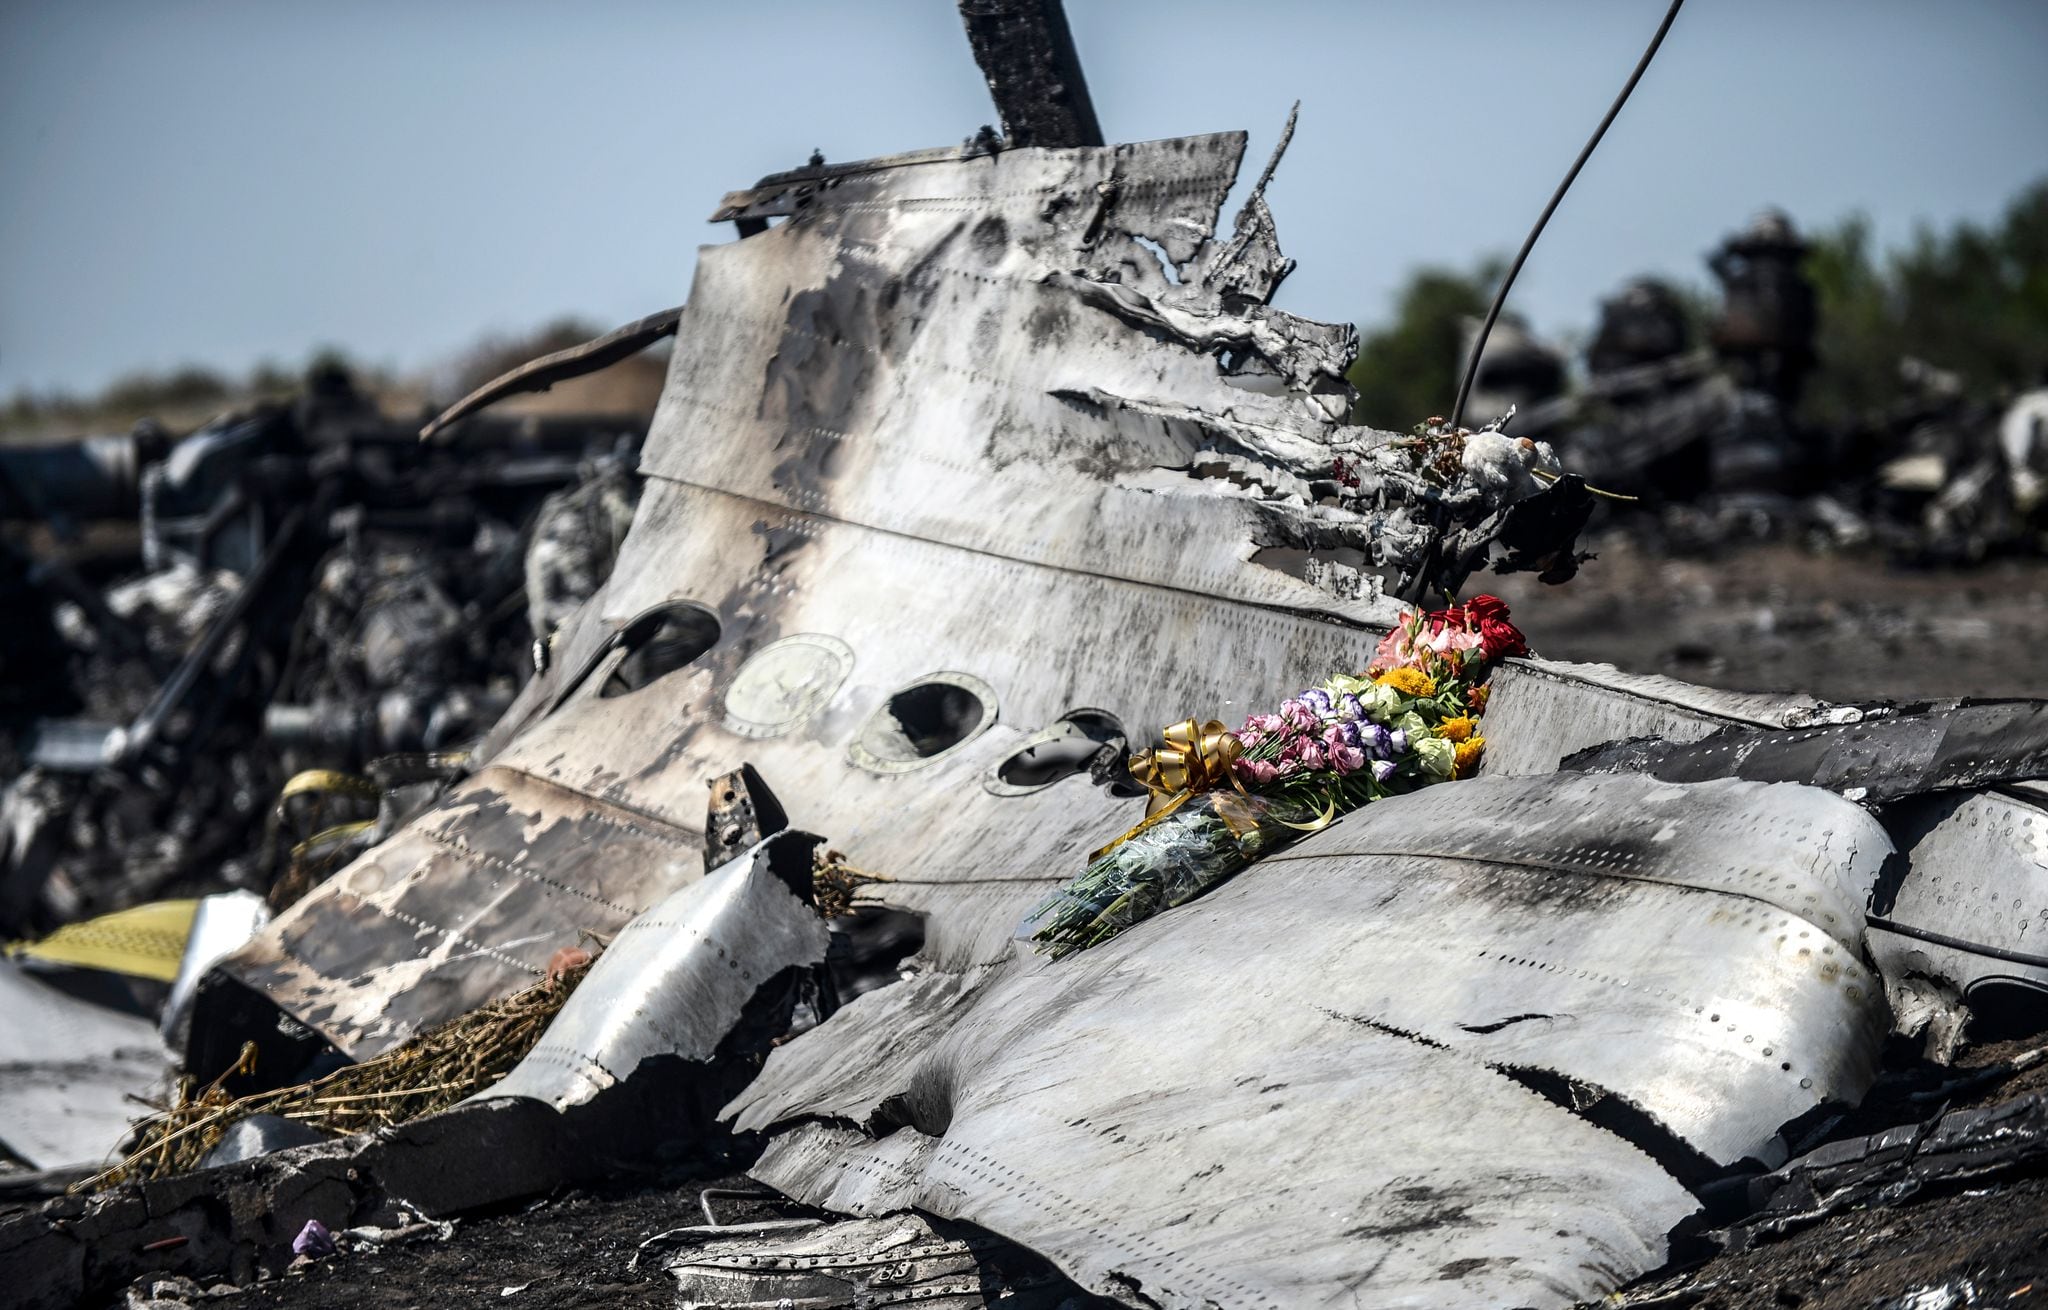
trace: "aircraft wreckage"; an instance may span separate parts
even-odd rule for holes
[[[1862,1097],[1895,1023],[1951,1029],[1973,986],[2048,983],[2025,929],[2048,903],[2043,794],[2006,784],[2039,768],[2040,724],[2026,721],[2027,759],[1945,709],[1895,716],[1525,659],[1496,674],[1482,777],[1373,804],[1304,839],[1218,891],[1072,960],[1052,961],[1016,938],[1019,922],[1145,806],[1104,764],[1196,706],[1226,716],[1363,661],[1401,609],[1378,588],[1433,594],[1490,561],[1569,577],[1587,492],[1537,444],[1476,432],[1449,466],[1404,438],[1347,424],[1353,332],[1270,308],[1285,260],[1258,182],[1228,234],[1216,230],[1246,139],[1235,133],[1107,147],[943,149],[774,175],[718,206],[743,239],[702,249],[658,414],[640,457],[645,493],[609,582],[538,651],[539,669],[453,789],[213,967],[196,996],[188,1068],[210,1078],[249,1040],[281,1078],[323,1060],[362,1060],[544,977],[562,948],[608,945],[534,1052],[500,1086],[435,1120],[233,1166],[272,1179],[269,1204],[191,1221],[207,1190],[189,1177],[141,1184],[146,1219],[103,1198],[5,1238],[9,1261],[104,1278],[78,1235],[155,1222],[196,1235],[179,1258],[229,1263],[323,1210],[334,1225],[361,1218],[366,1180],[428,1214],[554,1185],[583,1148],[537,1145],[550,1133],[680,1132],[685,1097],[634,1091],[663,1066],[729,1127],[765,1143],[752,1174],[790,1197],[851,1217],[842,1242],[872,1241],[877,1222],[967,1221],[1037,1253],[1087,1290],[1135,1306],[1571,1305],[1658,1266],[1703,1209],[1694,1189],[1735,1163],[1783,1166],[1818,1115]],[[1885,769],[1890,732],[1915,742],[1926,794],[1861,805],[1837,749]],[[860,887],[852,919],[817,914],[811,833],[887,878]],[[907,944],[868,972],[835,968],[880,924]],[[1565,756],[1645,735],[1664,740],[1647,765]],[[791,1249],[814,1264],[846,1249],[825,1229]]]

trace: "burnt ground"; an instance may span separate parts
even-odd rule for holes
[[[652,1257],[635,1270],[628,1267],[640,1242],[670,1229],[703,1223],[698,1197],[704,1188],[755,1188],[744,1176],[708,1177],[567,1191],[498,1213],[461,1218],[450,1240],[425,1239],[372,1251],[353,1251],[297,1266],[292,1272],[226,1296],[192,1303],[227,1310],[289,1307],[293,1310],[439,1310],[444,1307],[494,1306],[509,1310],[616,1310],[674,1306],[674,1284]],[[720,1200],[717,1212],[721,1222],[736,1223],[798,1212],[794,1209]]]
[[[1745,1310],[1749,1307],[1795,1307],[1799,1310],[1960,1310],[1964,1307],[2048,1305],[2048,1173],[2022,1171],[2009,1178],[1978,1179],[1958,1188],[1932,1190],[1905,1204],[1844,1213],[1751,1250],[1718,1256],[1646,1278],[1628,1290],[1620,1305],[1643,1310]],[[2048,1033],[1981,1042],[1960,1053],[1954,1069],[1942,1070],[1893,1055],[1893,1068],[1861,1106],[1833,1131],[1834,1139],[1861,1136],[1956,1109],[1993,1105],[2048,1089],[2048,1062],[1945,1099],[1925,1100],[1929,1090],[2045,1046]]]
[[[1471,588],[1503,594],[1537,651],[1554,658],[1599,661],[1730,689],[1808,691],[1835,701],[2048,694],[2048,561],[1999,561],[1965,573],[1898,571],[1872,559],[1808,555],[1786,547],[1753,547],[1716,560],[1656,559],[1628,542],[1595,543],[1601,557],[1568,586],[1549,588],[1522,577],[1476,579]],[[1952,1307],[2048,1304],[2048,1176],[2026,1176],[1923,1197],[1910,1204],[1845,1214],[1754,1250],[1645,1280],[1627,1291],[1620,1305],[1714,1310],[1779,1306],[1815,1310],[1948,1310]],[[672,1285],[650,1260],[636,1273],[627,1267],[639,1242],[667,1229],[699,1223],[698,1192],[742,1181],[705,1178],[567,1192],[508,1212],[461,1219],[453,1239],[349,1253],[199,1305],[235,1310],[287,1306],[309,1310],[387,1310],[470,1305],[542,1310],[673,1305]],[[1943,1102],[1912,1102],[1910,1092],[1940,1077],[1930,1071],[1887,1084],[1837,1131],[1845,1136],[2048,1087],[2048,1062],[2005,1081]],[[1965,1050],[1958,1063],[1985,1066],[2047,1041],[2046,1035],[2014,1037]],[[764,1217],[741,1207],[724,1221]]]
[[[1659,559],[1625,538],[1592,542],[1598,557],[1565,586],[1549,587],[1526,575],[1474,578],[1467,589],[1500,593],[1537,652],[1549,658],[1601,662],[1731,690],[1808,692],[1838,702],[1868,699],[1923,700],[1959,696],[2048,696],[2048,560],[2004,558],[1966,572],[1898,569],[1875,557],[1809,554],[1788,546],[1759,546],[1716,559]]]

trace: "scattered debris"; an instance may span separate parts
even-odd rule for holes
[[[1350,423],[1352,331],[1270,308],[1287,261],[1265,197],[1294,121],[1225,235],[1218,222],[1241,165],[1242,133],[1105,147],[1056,2],[973,0],[962,9],[1003,118],[959,147],[775,173],[718,205],[741,239],[702,251],[689,303],[513,370],[414,434],[326,375],[297,404],[227,417],[176,443],[154,431],[0,456],[0,509],[59,548],[0,551],[0,589],[20,602],[37,685],[6,690],[0,930],[31,944],[0,963],[0,1131],[25,1168],[0,1173],[0,1199],[72,1192],[0,1218],[0,1249],[24,1305],[186,1303],[214,1292],[163,1275],[333,1278],[334,1257],[447,1238],[448,1218],[621,1173],[693,1181],[705,1221],[645,1237],[684,1305],[1561,1305],[1609,1295],[1711,1245],[1734,1257],[1858,1210],[2048,1170],[2043,1092],[1953,1109],[1949,1100],[2021,1078],[2039,1055],[1949,1069],[2000,991],[2044,992],[2048,715],[2040,701],[1840,706],[1535,659],[1491,596],[1415,619],[1392,597],[1435,600],[1485,569],[1569,580],[1601,495],[1705,491],[1685,512],[1704,536],[1798,519],[1815,532],[1978,558],[2028,529],[2044,457],[2035,396],[1986,445],[1949,392],[1854,498],[1788,497],[1828,456],[1789,419],[1811,360],[1812,300],[1790,223],[1770,214],[1715,255],[1727,303],[1702,351],[1669,292],[1636,286],[1610,305],[1587,393],[1544,400],[1563,374],[1533,341],[1482,361],[1480,401],[1511,408],[1474,431],[1434,418],[1401,435]],[[1311,746],[1321,796],[1251,870],[1052,961],[1015,939],[1017,925],[1118,833],[1165,832],[1254,791]],[[675,357],[653,430],[496,421],[481,410],[674,336]],[[1287,706],[1289,733],[1188,720],[1168,752],[1131,753],[1132,728],[1255,705],[1351,670]],[[1451,687],[1413,666],[1430,640],[1484,650],[1491,681]],[[1893,1302],[1926,1307],[1980,1300],[1978,1277],[1930,1273]],[[544,1299],[553,1271],[489,1271],[494,1298]],[[139,539],[101,555],[71,525],[128,517]],[[1384,693],[1387,723],[1337,706]]]
[[[139,1100],[155,1094],[170,1075],[153,1020],[123,1009],[90,1003],[36,977],[14,961],[0,960],[0,1066],[0,1145],[35,1168],[45,1170],[93,1164],[105,1158],[126,1134]]]
[[[1707,259],[1723,297],[1701,342],[1682,292],[1658,279],[1635,279],[1602,304],[1601,320],[1586,352],[1586,381],[1567,394],[1561,352],[1523,333],[1487,349],[1487,366],[1498,378],[1473,412],[1499,414],[1518,404],[1517,432],[1553,444],[1573,468],[1599,484],[1647,502],[1599,520],[1600,527],[1652,541],[1666,554],[1713,554],[1743,543],[1784,540],[1827,551],[1873,547],[1913,566],[1975,564],[2000,553],[2040,554],[2048,542],[2048,505],[2041,496],[2048,445],[2036,437],[2041,392],[2006,398],[1969,395],[1958,377],[1911,358],[1898,361],[1911,395],[1893,412],[1871,415],[1853,430],[1818,430],[1800,419],[1799,402],[1815,363],[1816,291],[1804,264],[1809,247],[1783,212],[1766,210]]]
[[[0,938],[16,938],[151,900],[236,886],[264,894],[284,869],[288,840],[271,813],[285,780],[306,767],[353,772],[382,754],[437,750],[471,740],[500,715],[530,670],[529,625],[548,622],[599,584],[633,501],[624,468],[641,434],[614,420],[472,418],[426,446],[334,372],[315,374],[299,401],[226,416],[177,441],[147,425],[132,435],[0,450],[0,580],[31,652],[0,708],[0,817]]]
[[[663,1235],[664,1246],[682,1247],[663,1262],[677,1284],[678,1306],[687,1310],[774,1309],[794,1303],[826,1310],[854,1310],[889,1300],[950,1308],[998,1304],[1018,1310],[1081,1310],[1113,1304],[1085,1295],[1041,1257],[1015,1244],[970,1227],[912,1213],[807,1224],[798,1232],[770,1237],[752,1225],[730,1233],[711,1226]]]
[[[337,1248],[334,1237],[319,1219],[308,1219],[291,1244],[295,1255],[315,1260],[324,1258],[335,1253]]]

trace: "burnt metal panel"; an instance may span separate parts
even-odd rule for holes
[[[1552,773],[1564,757],[1586,748],[1629,738],[1654,737],[1673,742],[1693,742],[1729,726],[1780,727],[1827,712],[1824,705],[1810,696],[1734,692],[1699,686],[1656,675],[1626,672],[1609,665],[1514,659],[1495,671],[1486,714],[1487,747],[1483,769],[1488,776],[1520,776]]]
[[[858,1215],[911,1206],[982,1224],[1039,1250],[1092,1290],[1173,1305],[1564,1304],[1605,1291],[1663,1259],[1665,1231],[1693,1206],[1673,1173],[1752,1156],[1781,1158],[1777,1129],[1822,1102],[1861,1096],[1890,1016],[1861,960],[1864,902],[1892,846],[1874,820],[1851,804],[1813,789],[1734,783],[1681,787],[1638,777],[1481,780],[1376,803],[1263,863],[1211,895],[1056,964],[1017,943],[995,944],[864,997],[781,1049],[728,1111],[739,1129],[780,1131],[755,1176],[801,1199]],[[964,880],[919,887],[916,903],[938,921],[975,909],[990,888]],[[1573,1112],[1610,1100],[1639,1125],[1626,1142]],[[1529,1089],[1570,1087],[1571,1107]]]
[[[2048,700],[2004,700],[1903,711],[1879,710],[1845,722],[1775,731],[1724,730],[1697,742],[1627,741],[1589,750],[1567,759],[1561,767],[1590,771],[1635,770],[1677,782],[1727,777],[1796,782],[1827,788],[1873,805],[1926,792],[2048,777]]]
[[[1010,146],[1101,146],[1104,141],[1061,0],[960,0],[960,10],[975,58],[987,81]]]
[[[1234,241],[1214,241],[1218,206],[1237,175],[1241,133],[1089,150],[931,151],[768,179],[726,209],[785,208],[789,220],[755,237],[703,251],[643,460],[648,487],[609,584],[552,639],[539,673],[485,744],[482,793],[518,793],[515,822],[455,798],[320,888],[225,966],[351,1054],[362,1056],[534,978],[551,950],[585,929],[609,933],[674,887],[671,838],[701,830],[706,780],[752,762],[792,819],[915,894],[921,879],[964,866],[995,888],[1055,885],[1101,837],[1132,823],[1137,805],[1075,780],[1023,796],[992,796],[983,784],[1019,744],[1078,705],[1105,706],[1137,734],[1197,709],[1227,717],[1365,659],[1395,610],[1357,586],[1323,587],[1251,560],[1261,546],[1404,541],[1393,510],[1366,514],[1311,502],[1306,489],[1343,449],[1364,460],[1386,435],[1344,426],[1352,329],[1293,318],[1260,304],[1284,270],[1257,195]],[[901,690],[937,679],[980,691],[976,731],[885,776],[856,762],[855,736]],[[716,613],[721,639],[694,662],[626,695],[600,696],[636,618],[680,600]],[[639,815],[661,837],[573,852],[527,850],[529,837],[589,814]],[[1003,940],[1014,924],[1004,893],[928,931],[935,956]],[[832,670],[761,666],[766,654],[799,635],[836,657]],[[789,713],[765,728],[754,711],[764,685],[789,698]],[[550,876],[560,897],[509,882],[494,861]],[[1231,370],[1262,359],[1256,388]]]
[[[1872,922],[1871,952],[1889,978],[1925,978],[1962,998],[1985,985],[2015,985],[2048,992],[2048,808],[2027,792],[1989,789],[1914,797],[1887,808],[1885,820],[1906,859],[1902,876],[1880,891]]]
[[[708,1063],[756,995],[790,970],[823,961],[830,934],[809,900],[814,837],[786,831],[768,839],[634,918],[598,960],[534,1048],[500,1083],[474,1099],[519,1097],[546,1102],[559,1110],[583,1103],[631,1075],[643,1061],[661,1055]]]
[[[421,1030],[541,980],[554,951],[608,938],[662,894],[702,877],[701,833],[506,770],[487,769],[390,840],[367,852],[219,966],[358,1059],[388,1050]]]

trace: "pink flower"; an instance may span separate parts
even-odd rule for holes
[[[1446,626],[1424,640],[1426,648],[1439,655],[1475,649],[1481,647],[1482,639],[1478,632]]]
[[[1281,704],[1280,715],[1288,726],[1299,732],[1314,732],[1319,726],[1319,718],[1311,708],[1298,699],[1291,699]]]
[[[1410,657],[1406,629],[1398,626],[1378,642],[1368,668],[1377,671],[1383,671],[1405,664]]]
[[[1301,744],[1299,759],[1303,767],[1310,770],[1319,770],[1325,766],[1325,752],[1321,743],[1311,740],[1304,740]]]
[[[1279,770],[1272,762],[1248,760],[1240,758],[1234,765],[1240,776],[1255,784],[1271,783],[1281,775]]]
[[[1327,749],[1327,757],[1331,768],[1341,776],[1346,776],[1364,766],[1366,762],[1366,754],[1361,748],[1347,745],[1341,745]]]

